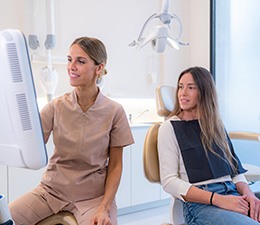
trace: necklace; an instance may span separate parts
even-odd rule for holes
[[[86,112],[88,109],[89,108],[93,105],[96,100],[97,96],[97,94],[88,94],[89,97],[91,97],[90,99],[86,98],[87,95],[86,94],[80,95],[82,96],[80,99],[79,94],[77,94],[77,102],[83,111]]]
[[[79,105],[83,107],[85,107],[89,105],[95,101],[92,101],[90,102],[86,104],[85,104],[78,102]]]
[[[85,111],[94,104],[94,103],[96,99],[97,98],[93,98],[91,101],[85,104],[81,102],[78,100],[77,103],[79,104],[83,111]]]

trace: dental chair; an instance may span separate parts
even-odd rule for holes
[[[158,130],[160,126],[159,122],[152,125],[148,130],[144,141],[143,156],[144,173],[147,180],[153,183],[160,183],[159,162],[158,158],[157,143]],[[174,105],[176,88],[169,86],[159,86],[156,90],[156,103],[158,115],[167,118],[172,110]],[[171,197],[170,208],[170,223],[164,223],[161,225],[184,225],[184,221],[182,208],[182,204],[180,200],[173,197]],[[260,180],[260,167],[255,166],[250,164],[242,164],[248,171],[245,175],[247,180],[250,184]],[[236,139],[256,141],[260,141],[260,134],[251,133],[247,132],[230,132],[229,135],[231,139]],[[259,197],[259,193],[257,193],[258,198]]]
[[[36,224],[37,225],[78,225],[78,222],[77,224],[76,220],[72,214],[68,212],[60,212],[56,214],[54,214],[44,219]]]
[[[143,160],[144,172],[146,179],[152,183],[160,183],[159,163],[157,147],[157,142],[158,130],[161,123],[158,122],[152,125],[148,130],[145,138],[143,152]],[[173,108],[174,104],[174,98],[176,89],[171,86],[159,86],[156,90],[156,101],[157,111],[158,115],[163,117],[166,119],[169,115]],[[169,213],[170,217],[170,223],[164,223],[161,225],[184,225],[184,221],[182,209],[182,205],[181,201],[173,197],[171,197]]]

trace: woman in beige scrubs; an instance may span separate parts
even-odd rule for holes
[[[39,221],[59,211],[68,211],[74,214],[78,224],[91,225],[117,225],[117,209],[115,201],[115,196],[120,180],[122,169],[122,151],[124,146],[130,145],[134,142],[126,115],[121,105],[111,100],[103,95],[97,85],[98,80],[106,73],[105,67],[107,58],[105,46],[99,39],[83,37],[75,40],[70,47],[67,66],[70,83],[74,88],[71,92],[55,99],[45,106],[41,112],[41,116],[45,142],[47,142],[52,132],[55,147],[54,152],[49,161],[46,172],[43,174],[41,182],[34,190],[13,201],[9,205],[12,217],[16,224],[34,225]]]

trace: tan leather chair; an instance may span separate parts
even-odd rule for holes
[[[59,212],[59,213],[52,215],[44,219],[36,224],[37,225],[78,225],[78,224],[75,218],[71,213],[67,212]]]
[[[146,179],[152,183],[160,183],[159,162],[158,158],[157,143],[158,130],[160,126],[160,123],[154,123],[148,130],[144,141],[143,158],[144,172]],[[182,204],[179,200],[172,197],[171,200],[169,209],[170,221],[172,223],[164,223],[161,225],[184,225],[184,221],[182,209]]]
[[[160,126],[160,123],[154,123],[148,130],[145,138],[143,152],[143,158],[144,172],[146,179],[152,183],[160,183],[159,162],[158,158],[157,143],[158,130]],[[159,86],[156,90],[156,99],[157,111],[158,115],[166,118],[173,109],[175,92],[175,88],[171,86]],[[169,209],[170,221],[172,223],[164,223],[161,225],[184,225],[184,221],[182,209],[182,204],[179,200],[172,197],[171,200]]]
[[[158,130],[160,126],[160,123],[156,123],[151,126],[147,132],[144,143],[143,156],[144,173],[148,181],[152,183],[160,183],[159,162],[158,158],[157,143]],[[159,86],[156,90],[156,102],[158,114],[159,115],[167,118],[169,114],[173,108],[175,97],[175,88],[171,86]],[[170,225],[168,224],[177,225],[184,225],[184,221],[182,209],[182,204],[179,200],[172,197],[170,205],[170,223],[165,223],[162,225]],[[244,164],[243,162],[243,166],[249,171],[245,174],[247,181],[251,184],[260,180],[260,167],[255,166],[250,164]],[[256,141],[260,141],[260,134],[253,133],[247,132],[230,132],[229,135],[231,139],[236,139]]]

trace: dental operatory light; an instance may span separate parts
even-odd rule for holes
[[[179,41],[182,31],[182,25],[181,21],[177,15],[175,14],[170,14],[168,13],[169,5],[169,0],[163,0],[162,4],[162,8],[160,12],[159,13],[155,13],[148,18],[144,24],[139,35],[137,40],[135,40],[128,45],[131,46],[135,46],[139,49],[143,47],[150,42],[154,51],[158,53],[164,52],[166,48],[167,45],[173,48],[178,50],[181,46],[185,46],[189,45],[188,43],[184,43]],[[179,28],[178,33],[174,39],[169,33],[170,29],[170,24],[172,20],[173,18],[177,23]],[[151,33],[144,37],[144,33],[147,28],[148,24],[154,19],[159,19],[161,23],[157,25],[152,29]]]

